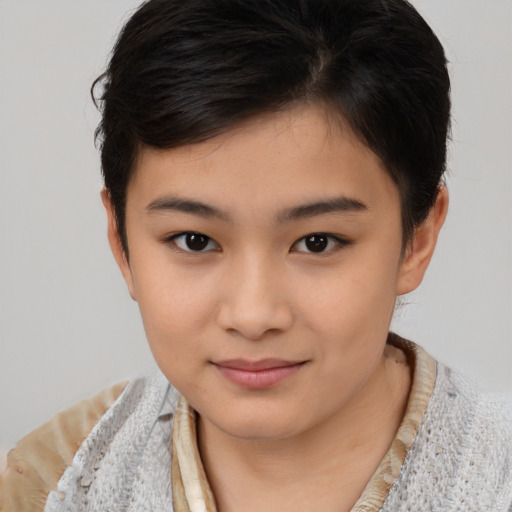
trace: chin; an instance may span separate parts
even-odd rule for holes
[[[216,427],[228,436],[242,440],[253,441],[276,441],[292,437],[300,433],[298,422],[281,417],[269,417],[262,415],[256,417],[244,417],[236,421],[236,418],[231,417],[229,422],[223,421],[215,423]]]

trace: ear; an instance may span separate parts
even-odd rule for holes
[[[420,226],[416,228],[413,238],[407,247],[405,256],[400,269],[397,288],[397,294],[402,295],[412,291],[418,287],[422,281],[435,249],[439,233],[447,215],[449,199],[446,187],[440,186],[435,204],[431,210],[427,218]]]
[[[130,294],[133,300],[136,300],[132,273],[126,252],[123,247],[119,234],[114,208],[111,201],[110,196],[107,190],[103,189],[101,192],[101,197],[107,216],[107,232],[109,244],[114,257],[126,283]]]

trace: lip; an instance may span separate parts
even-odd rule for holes
[[[257,361],[252,361],[240,359],[213,362],[213,364],[221,374],[230,381],[242,387],[250,389],[266,389],[274,386],[291,376],[302,368],[306,361],[290,361],[278,359],[265,359]]]

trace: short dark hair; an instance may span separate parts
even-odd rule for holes
[[[113,204],[119,233],[124,249],[128,251],[125,222],[126,189],[141,146],[169,148],[206,140],[255,115],[285,109],[299,102],[323,102],[334,108],[349,124],[356,134],[381,160],[400,190],[404,244],[424,220],[435,202],[446,164],[446,151],[450,120],[450,84],[443,47],[429,26],[408,1],[400,0],[147,0],[130,18],[120,33],[106,70],[93,84],[92,94],[100,83],[102,92],[97,100],[103,116],[96,133],[101,149],[101,160],[105,186]]]

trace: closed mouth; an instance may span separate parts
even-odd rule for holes
[[[277,359],[271,359],[270,358],[256,361],[252,361],[240,359],[236,359],[216,362],[212,363],[217,366],[236,370],[252,372],[256,372],[260,371],[280,368],[284,368],[301,364],[302,364],[306,361],[292,361]]]
[[[221,375],[231,382],[242,388],[257,390],[267,389],[273,387],[299,371],[305,365],[307,361],[293,361],[277,359],[265,359],[257,361],[251,361],[239,359],[232,359],[213,363]]]

